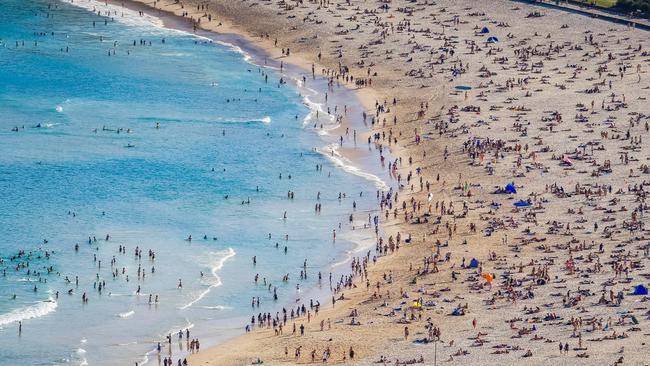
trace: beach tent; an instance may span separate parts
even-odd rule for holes
[[[530,206],[530,203],[526,201],[518,201],[514,203],[514,206],[519,207],[526,207]]]
[[[469,268],[477,268],[479,265],[479,261],[477,260],[478,259],[472,258],[471,262],[470,260]]]
[[[480,32],[480,34],[486,34],[491,32],[489,30],[488,27],[483,27]]]
[[[487,43],[495,43],[499,42],[498,38],[496,37],[490,37],[487,39]]]
[[[505,186],[505,190],[506,192],[516,194],[517,192],[515,185],[512,183],[510,183]]]
[[[648,289],[643,285],[641,284],[634,287],[633,295],[648,295]]]

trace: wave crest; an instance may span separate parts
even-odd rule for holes
[[[229,249],[223,251],[217,252],[210,252],[209,255],[218,257],[211,267],[211,272],[213,276],[213,280],[211,284],[197,297],[193,300],[188,303],[181,306],[177,309],[183,310],[190,307],[205,297],[213,288],[221,286],[222,282],[220,277],[218,275],[218,271],[220,271],[227,260],[235,256],[236,252],[231,248],[227,248]]]
[[[327,146],[327,151],[319,148],[315,150],[324,156],[336,165],[345,171],[352,174],[366,179],[373,182],[377,188],[384,191],[388,191],[390,188],[381,178],[371,173],[366,172],[355,166],[345,157],[338,152],[338,144],[331,144]]]
[[[0,326],[2,326],[30,319],[42,317],[55,311],[58,305],[58,303],[50,296],[48,300],[37,303],[33,305],[17,309],[5,314],[0,314]]]
[[[134,315],[135,311],[133,310],[127,312],[121,313],[118,314],[118,317],[123,318],[127,318],[133,315]]]

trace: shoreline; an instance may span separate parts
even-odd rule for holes
[[[210,28],[200,24],[196,29],[192,29],[190,21],[178,13],[180,9],[176,3],[163,7],[146,0],[106,0],[109,4],[131,6],[131,9],[145,11],[163,20],[167,27],[174,28],[230,44],[259,61],[265,60],[259,67],[273,67],[277,70],[281,60],[289,70],[294,66],[293,72],[307,72],[316,62],[303,53],[294,53],[290,56],[282,55],[270,40],[258,38],[237,26],[225,18],[220,18],[219,25],[214,26],[214,18]],[[190,354],[187,358],[190,365],[248,365],[260,356],[256,355],[261,344],[263,348],[271,347],[269,343],[273,343],[274,337],[272,330],[259,328],[251,332],[230,337],[226,340],[194,354]],[[318,320],[344,318],[355,305],[364,302],[367,292],[356,288],[352,291],[346,291],[346,297],[344,306],[331,307],[329,304],[320,310]],[[375,109],[380,93],[371,86],[359,87],[350,87],[345,83],[337,86],[355,95],[367,112]],[[396,267],[393,255],[383,255],[368,271],[376,275],[381,272],[390,271]],[[379,224],[386,237],[398,235],[403,229],[397,220],[390,219],[386,221],[382,219]],[[364,359],[372,355],[376,346],[369,347],[363,342],[354,346],[358,359]],[[388,148],[391,155],[398,159],[405,158],[409,153],[405,146],[392,145]],[[335,263],[336,267],[341,267],[350,262],[357,250],[353,247],[352,254],[348,256],[346,252],[342,253],[344,260]],[[268,352],[264,353],[265,364],[274,364],[284,357],[277,352],[273,360],[267,360]],[[361,137],[361,142],[377,131],[371,127]],[[345,126],[343,122],[339,127],[330,131],[334,132],[344,130]],[[321,64],[314,69],[331,70]],[[268,59],[275,61],[275,66],[267,64]],[[434,107],[439,107],[443,102],[438,100]],[[320,78],[326,77],[316,72]],[[312,289],[322,294],[322,290]],[[424,238],[418,244],[424,244]]]
[[[326,68],[303,54],[292,54],[288,56],[282,55],[270,39],[266,39],[254,36],[245,30],[240,29],[226,18],[220,18],[218,26],[213,23],[216,19],[207,26],[200,25],[194,30],[189,19],[182,16],[178,13],[181,9],[177,4],[169,4],[163,7],[157,5],[162,1],[134,0],[104,0],[105,3],[120,6],[124,6],[129,9],[139,11],[144,11],[162,20],[167,28],[180,30],[197,35],[210,35],[215,38],[213,40],[225,43],[236,47],[258,59],[257,66],[279,68],[280,61],[285,62],[289,69],[292,65],[298,68],[294,71],[303,72],[306,76],[314,64],[316,70]],[[341,84],[341,86],[357,95],[360,101],[368,111],[374,109],[374,98],[378,93],[371,88],[352,88],[345,84]],[[266,60],[275,62],[275,66],[266,64]],[[316,75],[323,77],[317,70]]]
[[[299,91],[305,88],[309,89],[322,96],[329,91],[339,94],[343,91],[354,96],[357,100],[347,107],[354,107],[356,102],[364,111],[372,110],[378,93],[370,87],[354,88],[346,84],[339,84],[331,87],[301,85],[300,76],[309,75],[309,69],[316,63],[311,63],[302,55],[285,56],[278,54],[278,49],[266,41],[255,38],[246,32],[222,23],[217,29],[202,27],[193,30],[189,21],[168,8],[153,7],[145,0],[104,0],[109,4],[126,7],[131,10],[140,11],[160,19],[166,28],[175,29],[206,38],[232,48],[244,55],[245,61],[261,68],[270,68],[282,75],[290,76]],[[215,358],[215,354],[222,354],[222,350],[237,347],[249,347],[261,340],[268,340],[269,329],[257,329],[249,333],[230,336],[224,341],[208,347],[199,353],[186,355],[190,364],[206,364],[204,357],[210,359],[208,363],[218,365],[225,361]],[[322,155],[339,169],[363,178],[378,189],[389,190],[389,184],[373,172],[366,171],[358,168],[359,164],[363,165],[361,161],[355,161],[355,154],[347,156],[335,149],[332,158],[325,150],[336,144],[331,141],[320,148],[315,148],[316,152]],[[334,273],[346,274],[345,265],[350,263],[352,259],[372,250],[376,243],[363,244],[355,242],[355,246],[341,252],[340,260],[330,264],[328,268]],[[327,130],[323,135],[335,135],[337,131],[342,134],[345,129],[354,125],[350,120],[359,118],[345,118],[338,126]],[[347,310],[339,306],[335,308],[326,307],[319,313],[332,318],[344,316]],[[323,297],[328,291],[324,289],[310,288],[305,294],[317,294],[313,299],[319,299],[327,303]],[[386,231],[388,235],[399,232],[399,226],[396,230],[393,223],[381,224],[380,232]],[[381,257],[381,266],[376,265],[372,267],[376,272],[381,268],[391,268],[389,256]],[[362,300],[362,294],[358,292],[350,294],[346,292],[347,302],[358,302]],[[352,162],[356,171],[349,171],[345,163],[331,160],[341,158]],[[360,134],[360,146],[373,131],[372,127]],[[322,142],[327,142],[323,137],[321,132],[309,127],[309,132],[321,135]],[[390,150],[390,155],[396,156],[400,151],[393,146]],[[145,359],[150,362],[154,350],[146,353]],[[317,72],[316,77],[321,81],[327,78]],[[250,365],[249,359],[234,361]],[[280,73],[280,62],[284,64]],[[378,182],[382,183],[380,188]],[[302,94],[303,98],[308,97]]]

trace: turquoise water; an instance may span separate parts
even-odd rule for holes
[[[347,170],[336,168],[343,160],[322,155],[314,149],[323,149],[337,138],[309,129],[315,123],[332,123],[323,112],[318,116],[305,104],[305,90],[290,83],[279,86],[280,73],[253,65],[237,49],[165,27],[156,19],[114,7],[109,17],[91,12],[95,6],[107,9],[100,3],[78,0],[74,4],[37,0],[5,0],[0,18],[0,266],[0,356],[6,364],[21,365],[157,363],[154,346],[168,334],[187,328],[206,345],[241,332],[252,313],[271,311],[309,295],[309,288],[318,288],[317,271],[325,278],[362,242],[372,244],[374,228],[361,229],[375,209],[378,183],[347,165]],[[252,281],[255,272],[277,286],[278,302],[267,288]],[[299,280],[304,259],[308,259],[309,277]],[[314,213],[317,193],[321,192],[322,214]],[[261,308],[251,309],[251,298],[260,296]],[[149,294],[159,297],[159,303],[149,303]],[[336,242],[331,241],[334,228],[340,233]],[[353,146],[352,137],[346,136],[344,145]],[[134,255],[137,246],[143,252],[140,259]],[[280,281],[284,274],[291,274],[287,283]],[[147,276],[138,279],[138,266]],[[149,250],[155,251],[155,261],[148,257]],[[182,355],[174,342],[174,356]],[[106,282],[101,294],[96,285]],[[81,302],[85,292],[89,302]]]

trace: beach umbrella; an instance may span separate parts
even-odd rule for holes
[[[490,37],[487,39],[487,43],[495,43],[499,42],[498,38],[496,37]]]
[[[478,259],[472,258],[471,262],[470,260],[469,268],[477,268],[479,265],[479,261],[477,260]]]

